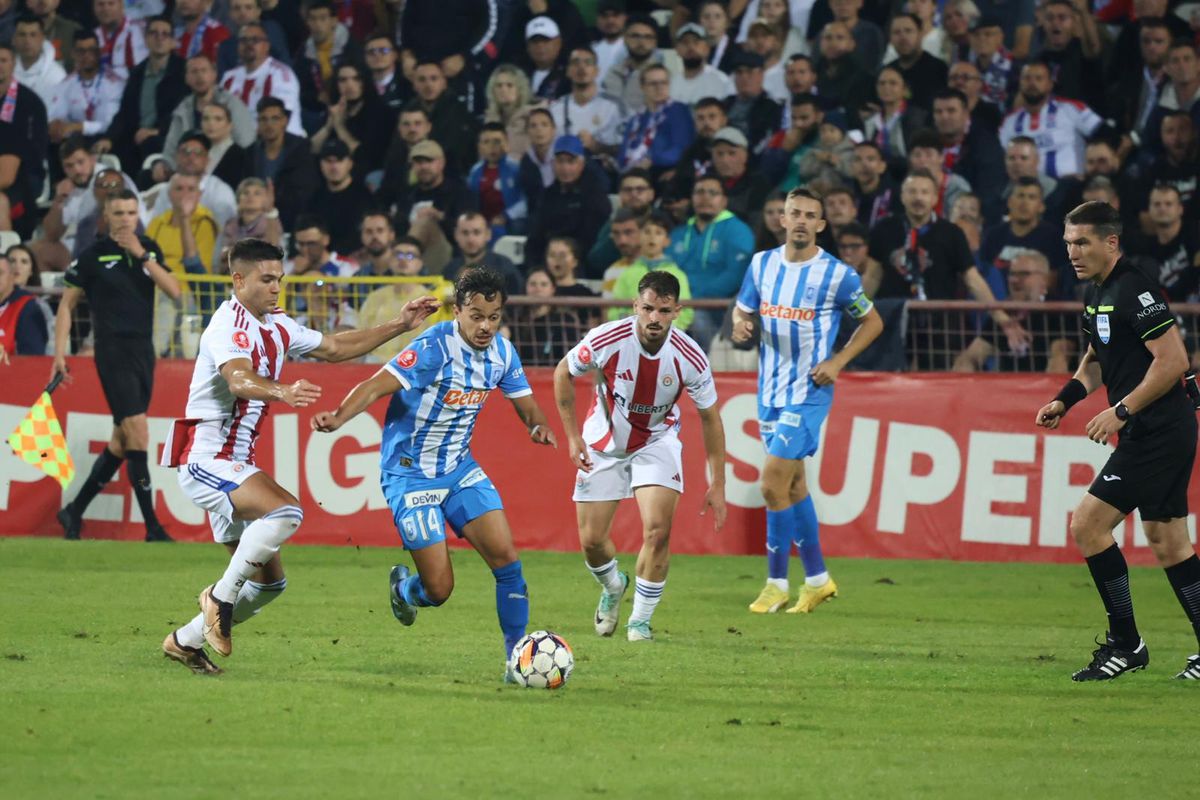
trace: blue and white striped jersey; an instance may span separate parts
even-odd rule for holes
[[[426,477],[439,477],[454,471],[469,454],[469,444],[478,414],[492,389],[499,388],[507,399],[532,394],[515,347],[505,338],[497,335],[485,350],[475,349],[459,334],[456,321],[446,321],[430,327],[385,366],[404,388],[394,394],[387,409],[381,447],[381,470],[391,472],[405,472],[416,468]]]
[[[737,306],[747,314],[759,314],[762,330],[759,358],[759,404],[766,407],[781,408],[807,403],[828,403],[832,401],[833,385],[818,387],[809,376],[810,370],[831,355],[844,309],[858,320],[870,312],[874,304],[863,293],[859,276],[853,268],[819,248],[813,259],[800,263],[789,263],[784,260],[785,246],[754,254],[737,298]]]

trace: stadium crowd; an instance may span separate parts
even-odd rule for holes
[[[1061,217],[1082,200],[1107,199],[1124,217],[1126,253],[1144,258],[1173,302],[1195,301],[1200,293],[1199,4],[1147,0],[401,0],[0,0],[0,231],[16,232],[0,268],[0,346],[4,355],[46,353],[54,314],[45,296],[27,293],[105,235],[103,198],[129,188],[139,192],[141,230],[160,246],[167,266],[181,276],[223,273],[223,251],[244,236],[286,244],[291,275],[454,277],[481,263],[501,271],[511,292],[540,300],[514,308],[508,329],[528,363],[553,365],[594,321],[593,310],[558,306],[554,296],[631,297],[647,269],[670,269],[680,280],[685,298],[733,301],[753,252],[782,244],[781,214],[786,191],[804,183],[822,195],[828,224],[819,243],[861,272],[866,292],[881,301],[972,299],[1075,300],[1082,295],[1061,241]],[[954,368],[1069,369],[1079,337],[1045,340],[1038,359],[1018,357],[1047,333],[1028,315],[997,310],[978,317]],[[421,287],[404,284],[352,292],[327,314],[310,307],[309,324],[341,326],[383,320]],[[696,308],[679,323],[707,348],[729,323],[720,308]],[[519,259],[496,252],[504,237],[525,237]]]

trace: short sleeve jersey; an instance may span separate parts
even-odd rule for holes
[[[811,369],[830,357],[844,311],[859,320],[871,311],[874,303],[863,293],[860,277],[852,267],[818,248],[817,254],[807,261],[795,263],[784,260],[785,246],[757,253],[752,259],[737,298],[737,308],[748,314],[759,315],[762,333],[759,350],[759,402],[766,407],[781,408],[808,403],[828,403],[832,401],[833,385],[818,387],[809,376]]]
[[[1160,337],[1177,323],[1158,284],[1123,257],[1102,284],[1089,283],[1085,289],[1083,326],[1085,334],[1099,361],[1110,406],[1120,403],[1144,378],[1154,358],[1144,342]],[[1134,437],[1164,429],[1195,413],[1181,383],[1177,383],[1168,392],[1133,417],[1121,434]]]
[[[85,291],[95,322],[97,339],[150,337],[152,332],[154,311],[154,283],[145,264],[135,259],[111,238],[102,236],[70,264],[64,277],[65,284]],[[159,263],[163,263],[162,251],[152,239],[142,236],[139,241],[148,254],[153,254]]]
[[[583,425],[582,436],[592,450],[620,457],[631,454],[664,437],[679,435],[680,419],[677,401],[685,389],[699,410],[711,408],[717,401],[714,379],[706,356],[698,344],[683,332],[670,328],[665,341],[656,353],[646,352],[637,333],[637,318],[632,316],[593,328],[565,357],[572,376],[581,377],[591,372],[598,373],[594,399]]]
[[[214,459],[254,463],[256,443],[269,412],[269,406],[265,401],[242,399],[234,396],[221,372],[221,366],[235,359],[248,359],[257,375],[279,381],[285,357],[305,355],[321,345],[323,334],[302,326],[277,308],[260,321],[235,298],[230,298],[218,308],[202,335],[189,389],[186,418],[200,422],[191,429],[189,444],[185,446],[180,464]]]
[[[400,474],[417,468],[424,477],[433,478],[452,473],[469,455],[469,444],[478,415],[491,391],[498,387],[506,398],[513,399],[533,394],[515,347],[504,337],[496,336],[486,349],[477,349],[458,333],[456,321],[446,321],[430,327],[383,367],[398,380],[402,388],[394,394],[387,409],[381,449],[381,470]]]

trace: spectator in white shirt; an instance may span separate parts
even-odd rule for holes
[[[56,88],[67,78],[67,73],[56,61],[53,47],[47,41],[40,20],[31,15],[23,15],[16,20],[13,43],[17,58],[14,67],[14,76],[18,82],[35,92],[42,100],[48,109],[51,106]]]
[[[601,94],[597,85],[598,67],[596,55],[589,47],[581,46],[573,49],[568,58],[567,75],[571,85],[571,92],[552,103],[550,109],[557,131],[562,134],[579,136],[589,153],[614,152],[620,143],[621,110],[617,103]]]
[[[276,97],[282,101],[289,114],[288,132],[297,135],[305,135],[300,119],[300,86],[296,75],[289,66],[270,56],[270,43],[264,26],[260,23],[246,23],[238,32],[238,55],[241,65],[226,73],[221,82],[222,88],[239,99],[248,108],[257,108],[258,101],[267,96]]]
[[[79,132],[88,137],[98,136],[108,129],[118,109],[123,91],[123,82],[110,71],[101,69],[99,45],[95,33],[81,30],[76,36],[73,52],[76,70],[60,85],[49,109],[49,134],[52,142],[58,143],[73,133]]]
[[[625,0],[599,0],[596,6],[596,14],[595,27],[600,36],[592,42],[592,48],[596,55],[599,76],[606,75],[611,67],[625,59],[628,54],[623,36],[623,32],[627,21]]]
[[[691,107],[706,96],[723,100],[735,93],[731,78],[708,62],[711,49],[704,28],[695,23],[686,23],[676,32],[675,49],[683,65],[683,73],[672,76],[671,97]]]
[[[98,23],[94,31],[99,45],[101,66],[115,73],[122,82],[128,79],[130,71],[149,55],[144,36],[144,30],[140,21],[128,18],[123,0],[93,0],[93,13]]]
[[[227,221],[237,214],[237,203],[233,188],[214,175],[206,175],[212,142],[200,131],[191,131],[181,137],[175,152],[175,161],[177,173],[197,177],[200,182],[200,204],[212,212],[219,230],[223,229]],[[167,191],[159,191],[150,213],[151,219],[171,209],[171,200]]]

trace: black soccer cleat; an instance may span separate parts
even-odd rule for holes
[[[146,531],[145,538],[145,542],[174,542],[174,539],[160,526],[148,527]]]
[[[1139,639],[1137,647],[1132,650],[1118,648],[1111,637],[1106,634],[1105,642],[1095,641],[1099,646],[1093,653],[1093,658],[1089,665],[1073,674],[1072,680],[1078,682],[1112,680],[1127,672],[1134,672],[1144,669],[1149,663],[1148,649],[1144,641]]]
[[[72,503],[57,511],[56,518],[64,530],[64,539],[69,540],[79,540],[82,526],[82,521],[81,517],[75,514]]]
[[[1190,656],[1184,669],[1174,677],[1177,679],[1184,680],[1200,680],[1200,654]]]

